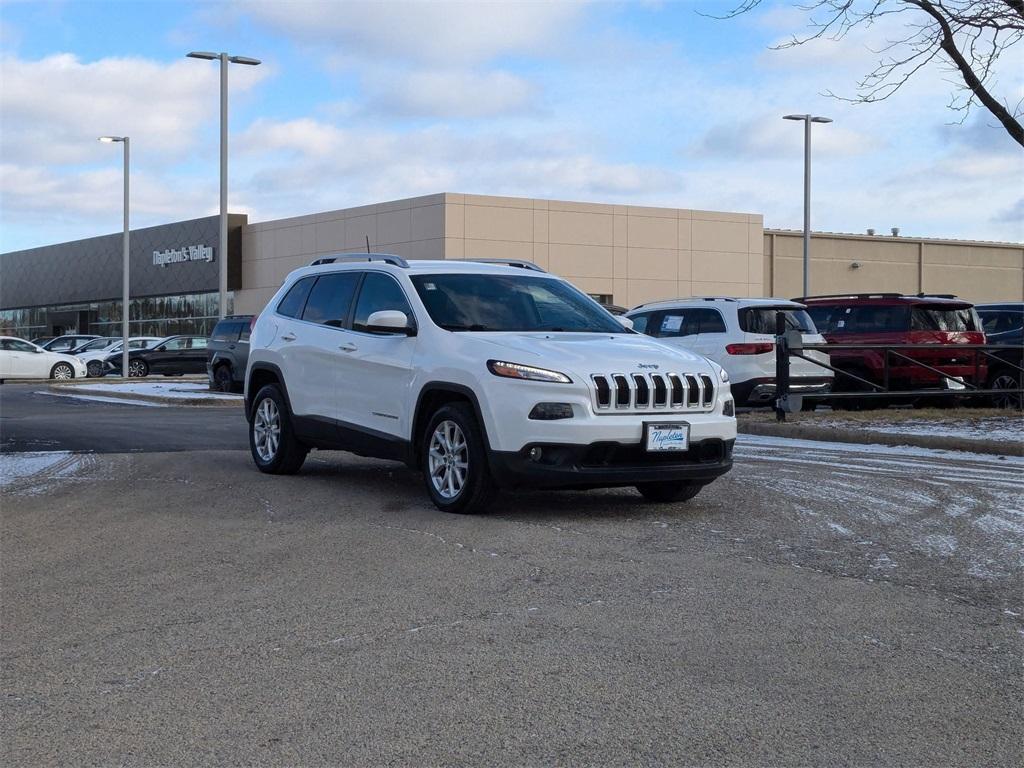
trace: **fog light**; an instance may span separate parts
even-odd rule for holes
[[[537,462],[542,458],[543,452],[540,447],[532,447],[529,452],[529,457],[531,461]]]
[[[730,399],[723,404],[723,415],[728,416],[734,416],[735,414],[734,401]]]
[[[539,403],[533,407],[529,415],[529,419],[534,420],[555,420],[573,418],[572,406],[567,403]]]

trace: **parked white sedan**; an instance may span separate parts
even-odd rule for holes
[[[121,338],[115,338],[114,343],[106,346],[89,349],[92,345],[76,353],[76,357],[86,364],[88,377],[99,377],[105,375],[104,361],[111,355],[122,351],[122,342]],[[129,341],[129,350],[147,348],[162,340],[162,337],[131,337]]]
[[[71,355],[47,351],[36,345],[22,339],[3,336],[0,340],[0,381],[8,379],[21,379],[50,378],[60,380],[87,377],[86,363]]]

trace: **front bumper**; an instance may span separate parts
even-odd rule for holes
[[[691,443],[689,451],[679,453],[647,453],[640,443],[624,443],[608,441],[595,442],[588,445],[535,443],[513,452],[491,451],[488,457],[492,475],[500,486],[508,488],[583,489],[601,487],[631,486],[639,483],[661,481],[687,481],[705,485],[732,469],[733,439],[710,438]],[[530,458],[531,448],[541,448],[541,456],[538,461]]]

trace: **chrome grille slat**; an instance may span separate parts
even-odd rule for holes
[[[630,373],[612,372],[591,374],[592,397],[596,413],[624,413],[673,412],[678,413],[712,411],[718,396],[714,380],[706,374],[676,372],[654,373]]]

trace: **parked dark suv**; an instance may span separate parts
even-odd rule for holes
[[[816,326],[830,344],[875,345],[934,344],[935,350],[911,350],[899,353],[937,370],[931,371],[891,353],[888,362],[888,384],[890,390],[963,389],[962,384],[944,378],[938,371],[967,383],[984,386],[987,381],[987,363],[981,354],[976,365],[974,351],[956,349],[960,345],[986,343],[981,322],[972,304],[954,296],[904,295],[893,293],[878,293],[799,298],[798,302],[804,303]],[[834,350],[829,352],[834,366],[880,386],[886,382],[886,353],[882,350]],[[833,388],[834,392],[867,391],[870,387],[847,376],[837,375]],[[837,405],[864,406],[870,401],[864,401],[837,401]]]
[[[211,389],[226,392],[242,392],[244,387],[244,380],[249,353],[250,330],[253,319],[252,315],[231,315],[219,321],[212,332],[207,349],[207,371]]]
[[[988,344],[999,345],[1006,350],[991,351],[1001,362],[989,359],[988,387],[992,389],[1021,389],[1022,374],[1021,369],[1024,356],[1024,303],[1018,302],[982,304],[976,306],[986,334]],[[1022,395],[1018,394],[992,395],[993,401],[997,407],[1020,407]]]

